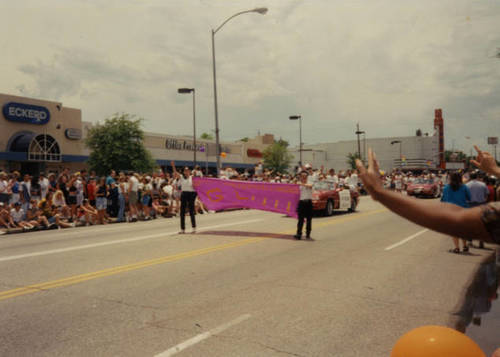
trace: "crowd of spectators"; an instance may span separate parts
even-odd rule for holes
[[[108,176],[99,177],[93,172],[82,171],[72,173],[66,168],[61,174],[50,173],[46,176],[42,172],[38,176],[22,175],[17,170],[10,173],[0,172],[0,229],[9,230],[29,230],[63,228],[120,222],[135,222],[139,220],[149,220],[159,217],[171,217],[178,215],[180,204],[180,190],[176,180],[168,173],[141,174],[133,172],[119,172],[111,171]],[[200,214],[208,212],[198,200],[195,211]]]
[[[139,220],[149,220],[161,217],[173,217],[179,215],[181,190],[178,180],[169,172],[156,172],[148,174],[142,174],[134,172],[116,172],[112,170],[107,176],[99,177],[92,171],[71,172],[67,167],[60,173],[41,173],[37,176],[23,175],[16,171],[8,173],[0,171],[0,228],[3,232],[63,228],[120,222],[135,222]],[[342,186],[364,191],[356,170],[335,171],[335,169],[313,168],[308,163],[302,167],[296,167],[289,173],[282,174],[266,169],[260,161],[253,169],[239,170],[228,167],[220,170],[220,179],[280,183],[297,183],[300,172],[306,171],[317,181],[327,181],[334,187]],[[440,180],[443,185],[447,183],[448,175],[428,172],[414,173],[396,170],[383,176],[386,188],[404,192],[408,184],[419,178]],[[500,194],[498,186],[493,178],[479,175],[479,179],[486,182],[491,193],[487,200],[495,200]],[[198,198],[195,204],[195,214],[210,213]],[[197,166],[193,171],[194,176],[214,177],[210,172],[204,172]],[[464,180],[471,180],[469,173],[465,173]],[[473,172],[472,177],[477,180],[477,175]]]

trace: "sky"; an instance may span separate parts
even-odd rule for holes
[[[196,88],[196,132],[211,132],[215,129],[211,32],[233,14],[258,7],[268,7],[268,14],[247,13],[233,18],[215,34],[220,140],[234,140],[268,132],[297,145],[299,141],[299,124],[287,118],[291,115],[302,115],[302,141],[307,144],[355,139],[356,122],[368,137],[414,136],[417,129],[433,134],[434,109],[442,107],[445,124],[445,146],[468,152],[474,143],[486,149],[486,136],[500,136],[500,59],[494,57],[500,47],[500,0],[369,0],[363,1],[329,0],[60,0],[0,0],[1,93],[62,102],[64,106],[81,109],[83,121],[100,122],[118,111],[144,117],[144,131],[178,135],[192,135],[192,96],[176,93],[179,87]]]

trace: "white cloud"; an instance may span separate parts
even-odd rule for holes
[[[496,48],[500,46],[500,35],[497,30],[500,19],[500,3],[491,1],[474,2],[463,0],[409,2],[398,0],[350,1],[334,0],[289,1],[279,0],[257,1],[196,1],[192,0],[148,1],[44,1],[42,6],[39,2],[19,0],[8,5],[2,4],[0,15],[0,31],[10,35],[3,40],[2,92],[27,95],[62,101],[65,105],[82,109],[85,120],[98,120],[120,110],[146,117],[146,130],[169,133],[189,133],[191,129],[190,97],[176,94],[177,87],[196,87],[199,132],[213,129],[213,94],[210,31],[235,12],[260,6],[270,7],[267,15],[246,14],[232,20],[216,35],[217,73],[221,131],[223,138],[234,139],[255,134],[258,130],[270,132],[296,143],[298,139],[297,125],[287,119],[290,114],[302,114],[304,119],[304,141],[311,143],[351,139],[358,120],[369,137],[412,135],[418,127],[431,132],[434,108],[444,108],[447,144],[468,149],[471,140],[479,142],[493,133],[500,134],[500,122],[498,100],[500,92],[500,60],[494,58]]]

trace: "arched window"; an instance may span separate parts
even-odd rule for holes
[[[33,161],[50,161],[55,162],[61,161],[61,154],[59,146],[56,140],[52,136],[44,134],[40,134],[32,139],[29,147],[28,154],[28,160]]]

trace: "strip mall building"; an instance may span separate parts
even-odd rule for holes
[[[420,133],[414,136],[375,138],[368,138],[362,133],[359,141],[355,140],[303,145],[302,152],[302,163],[309,163],[315,167],[335,168],[337,170],[346,170],[351,168],[347,160],[348,156],[359,152],[362,159],[366,162],[368,148],[372,148],[376,153],[381,169],[387,172],[397,169],[408,171],[454,169],[453,163],[445,163],[444,150],[444,122],[441,109],[435,109],[433,127],[431,133]],[[300,149],[296,147],[289,150],[293,157],[292,164],[297,166],[300,159]]]
[[[10,95],[0,94],[0,104],[2,111],[0,138],[0,170],[9,171],[17,170],[23,173],[36,174],[41,171],[52,172],[61,172],[66,166],[75,171],[87,167],[86,162],[89,156],[89,150],[85,147],[84,140],[93,123],[82,121],[82,114],[80,109],[64,107],[62,103]],[[192,137],[165,135],[145,132],[145,145],[161,167],[169,166],[172,160],[179,166],[192,166],[194,157]],[[274,135],[266,134],[243,142],[221,142],[221,150],[227,154],[222,160],[223,167],[244,168],[252,168],[261,159],[263,150],[274,142]],[[216,168],[215,141],[196,139],[197,162],[201,167]]]

